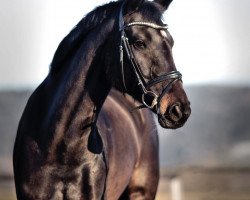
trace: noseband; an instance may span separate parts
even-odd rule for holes
[[[168,93],[172,86],[172,84],[178,80],[181,80],[182,76],[180,72],[178,71],[172,71],[170,72],[157,77],[146,82],[142,73],[139,65],[135,59],[133,52],[129,43],[129,40],[127,36],[126,37],[125,29],[132,26],[146,26],[155,29],[161,30],[165,30],[168,28],[167,25],[161,26],[154,23],[147,22],[141,21],[132,22],[127,24],[124,23],[123,14],[123,10],[124,4],[122,4],[119,15],[119,30],[121,34],[121,40],[119,48],[120,48],[120,59],[122,78],[123,84],[126,91],[126,86],[124,72],[124,49],[132,67],[137,79],[139,85],[142,91],[142,97],[141,97],[143,105],[136,108],[137,109],[139,109],[145,107],[152,109],[156,106],[156,110],[158,114],[159,112],[160,106],[159,106],[162,99],[165,94]],[[163,82],[164,81],[169,81],[168,83],[159,96],[149,88],[159,83]],[[152,99],[151,103],[146,102],[146,97],[150,97],[150,99]]]

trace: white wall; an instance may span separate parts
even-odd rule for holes
[[[249,10],[250,6],[250,0],[188,0],[173,0],[168,12],[165,16],[165,20],[169,25],[169,29],[175,40],[174,55],[178,68],[183,74],[184,82],[188,84],[213,83],[226,83],[233,81],[241,84],[250,83],[250,70],[248,58],[250,54],[250,24],[249,22],[250,14]],[[0,0],[0,88],[13,87],[11,88],[30,87],[34,87],[40,83],[46,75],[54,52],[58,44],[61,40],[70,30],[85,14],[96,6],[108,2],[103,0],[93,0],[89,1],[79,0]]]

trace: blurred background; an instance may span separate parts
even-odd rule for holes
[[[169,26],[169,30],[175,40],[174,53],[175,60],[178,70],[182,72],[184,85],[192,105],[192,115],[184,127],[177,130],[164,130],[159,127],[160,144],[161,178],[157,200],[250,200],[250,75],[250,11],[250,0],[236,0],[174,0],[164,16],[164,20]],[[15,200],[12,164],[12,150],[19,119],[30,94],[47,75],[50,63],[57,46],[62,39],[85,14],[97,6],[109,2],[104,0],[92,0],[87,2],[83,0],[0,0],[0,141],[0,200]]]

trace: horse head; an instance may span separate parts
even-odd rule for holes
[[[156,0],[152,1],[136,0],[124,0],[120,9],[118,24],[119,30],[118,38],[119,46],[120,77],[119,80],[120,86],[122,85],[123,90],[142,103],[144,107],[147,107],[157,114],[160,125],[165,128],[178,128],[184,125],[191,112],[190,103],[183,88],[181,73],[177,71],[172,54],[172,48],[174,44],[174,40],[168,30],[167,25],[162,22],[162,16],[171,2],[171,0]],[[119,87],[116,83],[116,87],[119,88]]]

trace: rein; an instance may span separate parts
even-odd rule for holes
[[[150,80],[147,83],[145,80],[140,67],[135,58],[133,52],[129,43],[129,39],[126,35],[125,29],[132,26],[146,26],[154,29],[165,30],[169,27],[167,25],[161,26],[154,23],[147,22],[141,21],[137,21],[126,24],[124,22],[123,15],[123,11],[124,3],[123,3],[120,10],[119,17],[119,30],[121,34],[121,40],[119,48],[120,50],[120,60],[122,79],[123,85],[125,90],[127,91],[125,80],[124,71],[124,50],[130,62],[137,79],[139,85],[142,91],[142,97],[141,97],[143,105],[140,106],[133,109],[132,111],[146,107],[152,109],[155,107],[158,114],[159,112],[160,106],[159,106],[164,95],[169,92],[171,88],[173,83],[177,81],[182,79],[182,74],[178,71],[173,71],[169,72]],[[153,86],[166,80],[170,81],[163,90],[159,96],[149,88]],[[146,102],[146,98],[152,99],[150,103]]]

